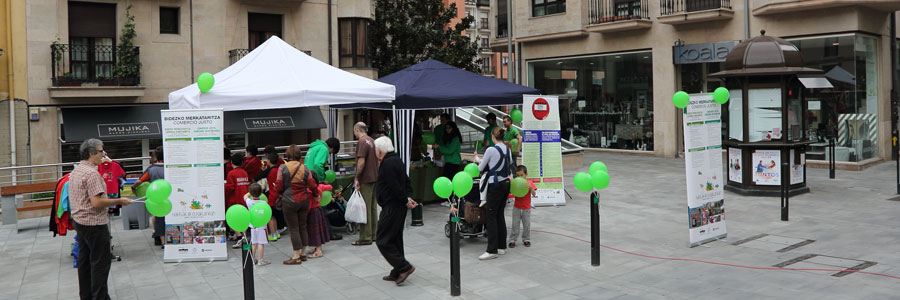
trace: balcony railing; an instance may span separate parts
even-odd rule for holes
[[[242,58],[247,55],[250,51],[249,49],[233,49],[228,51],[229,57],[229,65],[231,65],[235,63]],[[299,50],[305,54],[311,56],[311,51],[305,50]]]
[[[589,15],[591,24],[597,24],[620,21],[631,20],[638,20],[640,19],[649,20],[650,16],[648,10],[648,0],[589,0]]]
[[[139,47],[133,47],[129,49],[122,49],[115,45],[82,45],[52,44],[51,49],[51,79],[53,86],[80,86],[84,83],[114,86],[120,85],[125,86],[134,86],[140,83],[139,69],[136,75],[123,77],[116,74],[117,61],[121,51],[134,51],[133,55],[139,62]]]
[[[660,11],[662,16],[672,15],[681,13],[717,9],[731,9],[730,0],[660,0]]]

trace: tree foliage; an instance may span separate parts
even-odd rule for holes
[[[434,59],[456,67],[479,73],[481,68],[476,63],[478,44],[463,33],[474,21],[474,17],[468,16],[453,26],[448,25],[457,15],[457,8],[455,4],[445,7],[441,0],[375,0],[375,19],[369,28],[369,42],[373,58],[372,63],[381,76],[390,74],[412,65],[428,59]]]

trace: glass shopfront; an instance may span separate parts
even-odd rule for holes
[[[820,142],[811,146],[813,151],[808,154],[810,159],[827,159],[824,149],[827,139],[836,138],[835,160],[857,162],[878,156],[878,128],[877,123],[878,101],[877,38],[861,34],[790,39],[800,50],[806,66],[823,70],[826,77],[834,87],[833,89],[803,89],[809,110],[806,119],[809,139]]]
[[[584,147],[653,151],[653,118],[652,65],[651,52],[633,52],[627,53],[533,61],[528,61],[528,70],[529,86],[536,88],[543,94],[559,96],[561,124],[565,138]]]

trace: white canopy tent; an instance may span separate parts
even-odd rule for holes
[[[236,63],[215,74],[215,85],[206,93],[201,93],[196,83],[169,94],[169,109],[178,109],[222,108],[226,111],[274,109],[344,104],[392,102],[395,98],[395,86],[366,78],[341,70],[307,55],[277,37],[273,36]]]

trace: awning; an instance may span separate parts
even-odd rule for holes
[[[318,107],[301,107],[297,108],[276,109],[262,110],[232,111],[225,111],[224,117],[225,133],[263,132],[268,131],[314,129],[326,128],[326,123],[321,112]]]
[[[155,138],[161,138],[161,121],[160,110],[167,109],[167,104],[119,106],[62,107],[63,140],[67,142],[79,142],[91,138],[98,138],[105,141],[116,140],[135,140]]]

